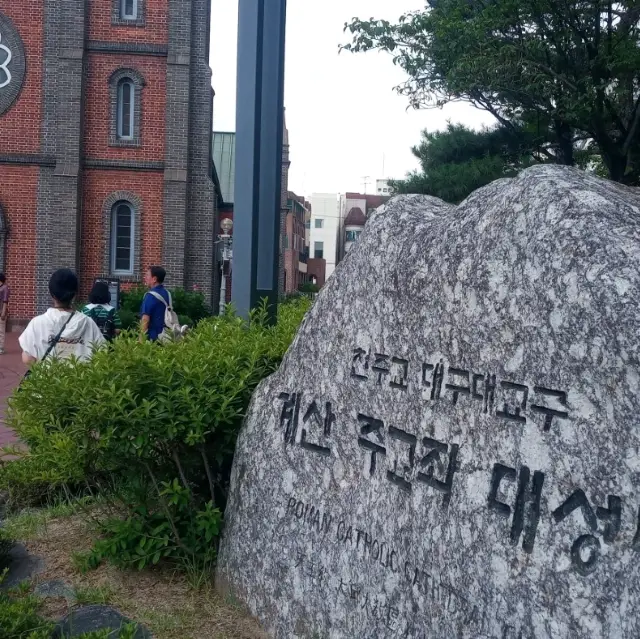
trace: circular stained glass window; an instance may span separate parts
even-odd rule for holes
[[[24,82],[26,67],[25,55],[23,43],[17,30],[9,18],[0,13],[0,116],[6,112],[13,104],[17,98]]]

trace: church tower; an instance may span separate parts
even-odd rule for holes
[[[58,267],[70,267],[78,271],[84,296],[97,276],[118,279],[124,288],[140,283],[147,265],[162,264],[168,271],[168,286],[198,287],[211,300],[214,276],[214,190],[210,169],[213,94],[209,64],[210,0],[0,0],[0,270],[6,272],[13,291],[12,319],[20,324],[48,306],[48,275]]]

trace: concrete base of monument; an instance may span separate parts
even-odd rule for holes
[[[538,166],[481,189],[456,208],[426,196],[397,197],[369,218],[363,234],[319,295],[278,371],[256,389],[238,442],[218,566],[218,584],[239,599],[272,637],[350,639],[623,639],[640,637],[640,430],[637,426],[640,413],[640,192],[564,167]]]

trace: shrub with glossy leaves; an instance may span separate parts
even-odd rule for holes
[[[188,290],[181,288],[170,288],[174,310],[180,316],[189,318],[189,321],[183,321],[182,324],[196,324],[202,320],[211,316],[212,312],[210,307],[206,303],[204,295],[198,290]],[[123,313],[128,319],[132,313],[138,319],[143,299],[147,291],[145,287],[140,286],[121,293],[121,318]]]
[[[98,350],[89,363],[50,361],[37,366],[10,402],[9,422],[30,451],[15,451],[20,458],[0,468],[0,488],[13,492],[13,502],[23,501],[29,490],[36,492],[42,488],[72,490],[100,487],[106,477],[111,485],[122,486],[117,512],[126,516],[104,522],[105,537],[96,546],[95,561],[108,557],[139,568],[167,557],[186,561],[213,560],[225,504],[235,442],[252,393],[258,383],[276,369],[293,338],[310,302],[303,300],[281,307],[277,324],[268,327],[263,308],[248,323],[230,314],[202,321],[182,341],[163,345],[138,341],[135,335],[120,336],[109,349]]]

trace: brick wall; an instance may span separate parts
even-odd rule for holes
[[[191,43],[189,111],[188,190],[186,217],[184,282],[187,288],[198,287],[208,299],[213,299],[212,291],[220,286],[217,269],[211,270],[215,263],[215,253],[214,236],[217,232],[215,209],[215,189],[210,174],[211,142],[213,123],[213,93],[211,85],[212,74],[208,60],[210,36],[210,0],[191,0]]]
[[[0,119],[0,206],[7,220],[6,270],[14,291],[13,311],[23,321],[44,310],[48,302],[47,281],[51,271],[64,265],[78,270],[84,296],[94,278],[108,273],[109,200],[127,192],[139,211],[135,242],[136,280],[149,263],[166,263],[171,284],[196,283],[209,295],[216,261],[213,252],[213,185],[208,177],[212,94],[208,62],[210,0],[138,0],[144,11],[135,25],[117,23],[117,0],[0,0],[0,11],[14,23],[25,46],[26,78],[16,102]],[[140,139],[127,146],[113,141],[114,104],[109,79],[115,70],[133,68],[144,85],[141,90]]]
[[[6,226],[6,249],[4,255],[4,266],[12,291],[11,318],[30,318],[35,312],[36,214],[38,191],[39,166],[0,164],[0,205]],[[6,113],[0,116],[0,155],[7,154],[27,155],[40,152],[41,142],[43,47],[44,0],[27,0],[18,4],[13,0],[0,0],[0,12],[9,18],[20,35],[25,50],[26,64],[26,73],[22,87],[17,99]]]
[[[0,116],[0,154],[22,154],[39,152],[42,110],[43,34],[43,0],[27,0],[19,2],[15,0],[0,0],[0,11],[12,21],[24,44],[27,70],[23,86],[17,100],[7,112]]]
[[[0,202],[8,225],[6,271],[8,282],[12,291],[12,300],[10,312],[13,319],[31,318],[35,312],[35,280],[36,234],[35,211],[37,203],[37,197],[39,170],[37,166],[18,166],[0,165]]]
[[[314,277],[316,284],[320,287],[324,286],[326,277],[326,260],[317,258],[308,258],[308,270],[307,275],[310,282]]]
[[[88,36],[90,40],[105,42],[109,41],[126,42],[141,42],[159,44],[166,44],[168,37],[168,0],[143,0],[144,26],[130,26],[120,24],[116,25],[112,24],[112,16],[114,9],[114,3],[118,0],[93,0],[88,7],[89,21]]]
[[[166,63],[163,58],[92,53],[87,56],[87,77],[85,87],[85,103],[84,150],[86,159],[112,159],[154,161],[163,161],[165,152],[166,69]],[[109,79],[112,73],[121,68],[135,69],[144,79],[146,85],[142,88],[141,102],[142,112],[140,132],[141,143],[139,147],[117,147],[109,145],[111,125],[114,115],[111,107]]]
[[[140,264],[138,277],[130,280],[140,280],[144,271],[149,265],[162,263],[163,211],[163,172],[140,172],[105,170],[88,170],[84,172],[83,185],[83,222],[81,242],[82,247],[81,270],[81,288],[83,294],[87,294],[94,278],[105,275],[104,263],[109,251],[107,240],[109,210],[105,210],[105,202],[110,195],[117,191],[126,191],[136,196],[141,201],[140,238],[140,254],[135,262]],[[122,278],[121,282],[126,283],[126,279]]]

